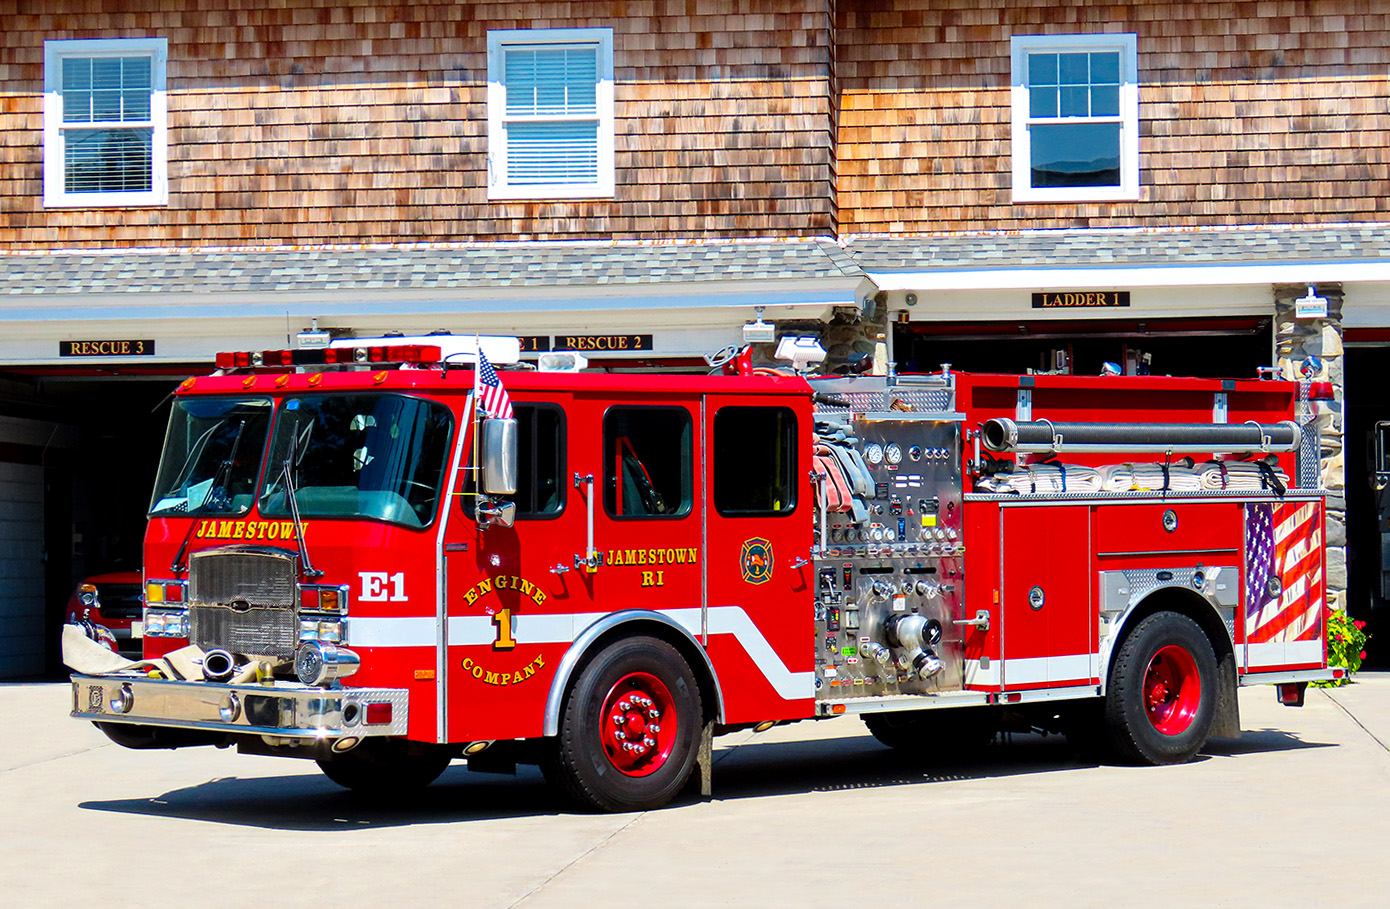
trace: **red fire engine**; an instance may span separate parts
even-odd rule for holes
[[[603,810],[635,810],[665,804],[699,771],[706,793],[713,733],[856,713],[883,743],[925,751],[988,738],[1005,723],[1090,737],[1127,760],[1158,764],[1189,760],[1212,735],[1238,735],[1236,686],[1274,682],[1284,703],[1300,704],[1308,680],[1331,678],[1324,650],[1324,539],[1313,382],[940,374],[867,377],[618,375],[521,369],[514,339],[433,338],[335,342],[330,348],[222,354],[215,374],[186,380],[177,392],[151,507],[145,550],[144,662],[95,661],[75,628],[66,631],[75,709],[127,746],[236,745],[241,751],[313,758],[339,784],[365,790],[428,784],[456,757],[483,771],[536,762],[574,798]]]

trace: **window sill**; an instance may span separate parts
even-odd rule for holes
[[[92,209],[115,208],[165,208],[169,205],[167,196],[149,193],[96,193],[53,196],[44,195],[43,207],[47,209]]]
[[[1031,189],[1013,191],[1011,199],[1013,204],[1059,204],[1097,202],[1131,202],[1140,200],[1140,190],[1111,187],[1092,188],[1074,187],[1055,189]]]
[[[523,201],[601,201],[612,200],[615,196],[615,188],[611,185],[536,185],[534,186],[510,187],[506,186],[490,187],[488,191],[488,202]]]

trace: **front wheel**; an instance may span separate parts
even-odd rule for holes
[[[649,637],[632,637],[607,646],[583,669],[570,691],[561,719],[561,727],[541,769],[573,799],[590,807],[607,811],[636,811],[657,808],[669,802],[683,787],[695,763],[703,716],[698,683],[687,662],[671,644]]]
[[[317,760],[319,767],[329,779],[343,787],[368,796],[385,796],[423,789],[440,776],[451,762],[452,756],[447,750],[425,746],[412,746],[401,739],[369,738],[350,751]]]
[[[1214,720],[1217,691],[1216,659],[1208,638],[1193,620],[1177,613],[1159,612],[1143,620],[1123,642],[1113,664],[1105,709],[1105,720],[1111,742],[1121,755],[1147,765],[1182,763],[1192,759],[1205,744]]]

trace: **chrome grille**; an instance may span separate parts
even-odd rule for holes
[[[189,614],[191,642],[205,650],[224,649],[236,654],[279,659],[292,659],[298,641],[299,623],[297,605],[297,557],[283,553],[236,550],[215,550],[192,555],[189,565]]]
[[[297,558],[291,555],[249,551],[212,551],[194,554],[190,559],[189,578],[189,599],[192,604],[225,605],[240,602],[253,606],[296,606]]]
[[[293,657],[298,640],[299,622],[296,611],[286,607],[253,607],[242,613],[229,607],[193,604],[190,608],[190,641],[205,650],[224,649],[236,654],[289,660]]]

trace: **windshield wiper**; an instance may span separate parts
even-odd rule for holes
[[[299,434],[292,429],[287,453],[283,464],[282,477],[286,500],[292,521],[303,574],[308,577],[320,577],[325,573],[312,567],[307,550],[292,475],[293,470],[296,466],[295,452]],[[312,422],[308,428],[312,429]]]

